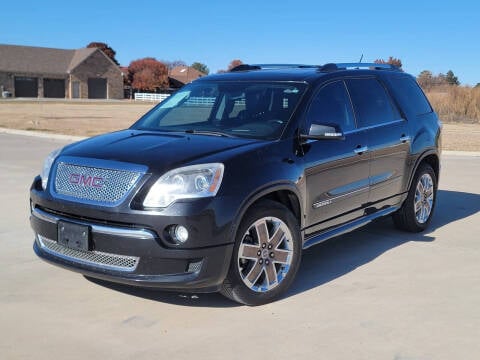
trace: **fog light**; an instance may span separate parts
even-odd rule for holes
[[[174,225],[170,227],[170,234],[174,241],[178,242],[179,243],[185,243],[188,239],[188,235],[189,237],[188,231],[184,226],[178,225]]]

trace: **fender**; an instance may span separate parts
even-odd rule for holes
[[[407,191],[409,191],[414,177],[420,164],[427,156],[432,155],[436,155],[439,161],[439,171],[440,169],[440,156],[439,152],[435,149],[428,149],[419,155],[416,160],[411,172],[409,176]],[[439,179],[437,178],[437,185]],[[437,177],[439,177],[439,173],[438,175]]]
[[[304,224],[304,198],[298,188],[294,183],[290,182],[277,182],[279,183],[268,184],[258,189],[253,192],[243,201],[238,210],[235,216],[235,221],[232,225],[232,232],[231,236],[234,238],[241,221],[246,212],[251,205],[263,197],[274,192],[279,191],[285,190],[294,193],[297,198],[299,204],[300,216],[301,223],[299,225],[301,229]]]

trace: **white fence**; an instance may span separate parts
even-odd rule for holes
[[[157,101],[159,102],[164,100],[171,95],[169,94],[165,94],[147,93],[135,93],[134,96],[135,101]]]

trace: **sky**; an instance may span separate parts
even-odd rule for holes
[[[423,70],[429,70],[436,74],[452,70],[462,84],[473,86],[480,82],[480,0],[437,1],[328,1],[292,0],[195,1],[185,0],[177,1],[145,0],[127,1],[95,0],[69,1],[7,0],[0,7],[0,43],[70,49],[84,47],[92,41],[108,43],[116,52],[119,64],[127,66],[132,60],[153,56],[159,60],[184,60],[188,65],[196,61],[206,64],[212,72],[227,68],[232,59],[239,59],[246,63],[287,63],[320,64],[331,62],[357,62],[363,54],[363,62],[371,62],[379,58],[387,59],[391,56],[401,59],[405,72],[417,75]]]

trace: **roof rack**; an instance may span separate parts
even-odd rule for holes
[[[397,66],[390,64],[366,63],[329,63],[322,65],[293,64],[242,64],[235,67],[230,70],[230,72],[244,71],[253,70],[274,69],[291,68],[316,68],[322,72],[330,72],[351,69],[368,69],[381,70],[402,71]]]
[[[365,68],[377,70],[389,70],[398,71],[401,69],[396,66],[391,64],[367,63],[329,63],[319,66],[319,71],[325,72],[329,72],[350,69],[358,69]]]
[[[314,68],[318,67],[318,65],[296,64],[241,64],[231,69],[230,72],[242,71],[253,70],[272,69],[293,68]]]

